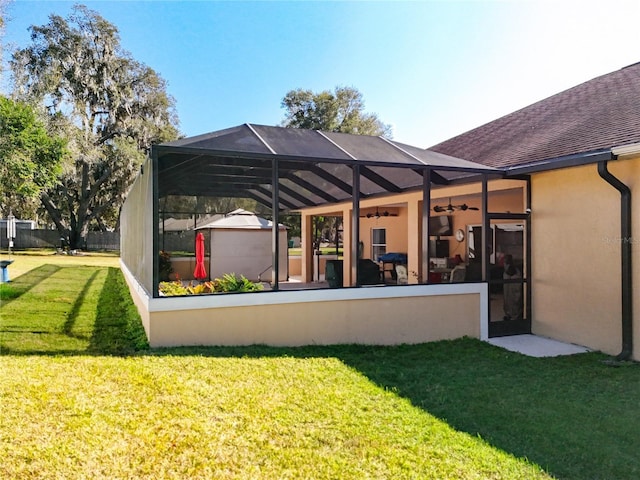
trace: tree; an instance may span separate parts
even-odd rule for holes
[[[34,200],[38,199],[42,191],[53,186],[61,172],[61,162],[66,153],[65,141],[58,137],[53,137],[48,134],[43,123],[38,120],[33,109],[26,104],[0,96],[0,205],[6,214],[11,210],[19,216],[28,217],[34,214]]]
[[[67,240],[71,248],[83,248],[89,228],[104,229],[117,227],[119,212],[127,191],[152,144],[177,139],[178,131],[173,99],[166,93],[166,83],[154,70],[135,60],[120,45],[117,28],[95,12],[79,4],[66,19],[52,14],[47,25],[30,27],[32,44],[28,47],[15,52],[10,63],[14,77],[15,95],[46,108],[51,128],[68,139],[71,160],[65,163],[59,183],[41,194],[42,204],[62,237]]]
[[[286,117],[282,125],[289,128],[309,129],[354,134],[380,136],[391,138],[392,133],[390,125],[384,124],[377,115],[364,112],[364,101],[361,93],[353,87],[336,87],[334,92],[326,91],[315,93],[310,90],[299,89],[289,91],[282,100],[282,107],[286,109]],[[330,234],[323,234],[327,238],[332,237],[337,245],[338,239],[338,231],[341,221],[339,217],[321,217],[314,218],[314,244],[319,245],[324,231]],[[300,222],[299,217],[292,217],[290,225],[285,222],[292,230],[300,231]]]
[[[355,134],[391,137],[391,127],[385,124],[374,114],[364,112],[364,103],[362,95],[358,90],[352,87],[336,87],[334,92],[326,91],[315,93],[310,90],[299,89],[289,91],[282,100],[282,107],[286,109],[286,117],[282,125],[289,128],[295,128],[310,129]]]
[[[4,62],[3,60],[4,46],[3,39],[5,27],[5,16],[6,8],[8,4],[8,0],[0,0],[0,83],[2,83],[3,77]]]

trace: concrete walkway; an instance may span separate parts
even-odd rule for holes
[[[588,352],[591,350],[584,347],[530,334],[518,335],[493,338],[488,340],[488,343],[516,352],[529,356],[536,357],[550,357],[564,355],[570,355]]]

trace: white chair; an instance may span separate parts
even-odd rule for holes
[[[407,267],[404,265],[397,265],[395,266],[396,276],[396,280],[398,285],[404,285],[408,284],[408,274]]]
[[[463,282],[465,281],[466,273],[466,267],[463,265],[458,265],[453,268],[453,269],[450,274],[450,283],[456,283]]]

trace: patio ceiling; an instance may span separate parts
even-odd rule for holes
[[[360,197],[364,198],[387,193],[395,193],[422,188],[424,174],[429,169],[432,184],[441,186],[476,181],[481,173],[501,177],[503,172],[497,169],[378,137],[245,124],[239,126],[202,135],[154,146],[153,151],[157,161],[159,197],[174,195],[251,198],[270,207],[272,203],[273,168],[277,161],[280,210],[290,211],[318,205],[348,201],[352,198],[353,166],[358,164],[360,172]]]

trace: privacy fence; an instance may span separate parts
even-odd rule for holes
[[[58,232],[55,230],[33,229],[35,230],[17,228],[13,248],[18,249],[41,248],[59,248],[63,246],[63,243]],[[89,232],[87,240],[86,250],[95,251],[102,250],[119,251],[120,247],[120,232]],[[0,227],[0,249],[8,249],[8,243],[6,227]]]

